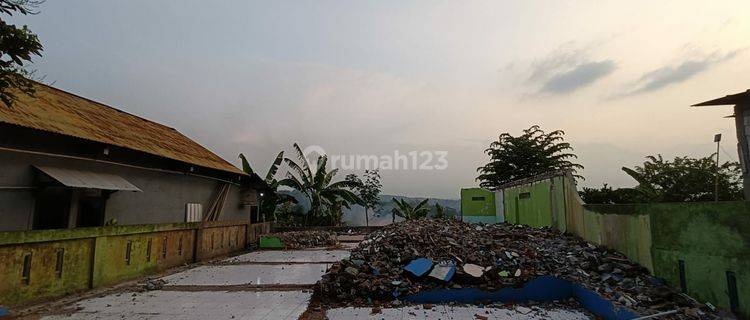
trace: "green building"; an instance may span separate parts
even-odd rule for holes
[[[481,188],[465,188],[461,190],[461,215],[462,221],[472,223],[496,223],[504,221],[502,208],[503,204],[502,199],[502,192],[497,193]],[[498,199],[500,206],[500,210],[498,210]]]

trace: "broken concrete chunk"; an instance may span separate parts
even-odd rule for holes
[[[476,278],[480,277],[484,274],[485,268],[482,267],[475,264],[465,264],[463,267],[463,271],[469,275]]]
[[[455,273],[455,264],[451,260],[446,262],[442,262],[435,265],[429,275],[429,276],[446,282],[450,281]]]
[[[532,309],[522,306],[517,306],[516,309],[516,311],[524,315],[529,313],[533,310]]]

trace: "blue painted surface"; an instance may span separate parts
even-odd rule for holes
[[[9,313],[7,309],[3,307],[0,307],[0,317],[4,317],[9,315]]]
[[[524,303],[531,301],[546,302],[566,299],[573,297],[586,309],[596,315],[608,320],[625,320],[637,318],[636,314],[624,309],[617,309],[612,303],[593,292],[571,282],[550,276],[543,276],[529,281],[523,288],[506,288],[492,292],[485,291],[474,288],[452,289],[444,289],[422,292],[405,297],[404,300],[415,303],[423,304],[428,303],[444,303],[453,302],[464,303],[487,302],[485,301],[507,303],[511,302]]]
[[[413,260],[406,266],[403,268],[407,271],[418,277],[420,277],[429,272],[432,267],[433,263],[431,260],[424,258],[420,258]]]

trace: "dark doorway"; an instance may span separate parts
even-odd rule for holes
[[[79,202],[77,221],[77,227],[95,227],[104,225],[106,200],[102,197],[82,197]]]
[[[35,205],[33,223],[32,229],[36,230],[45,229],[59,229],[68,228],[72,194],[69,188],[48,187],[38,190],[35,196]]]
[[[256,223],[260,222],[259,211],[259,207],[254,205],[250,207],[250,217],[251,223]]]

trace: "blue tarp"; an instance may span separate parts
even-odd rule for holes
[[[493,302],[510,303],[508,302],[525,303],[529,301],[546,302],[566,299],[573,297],[586,309],[596,315],[608,320],[627,320],[639,317],[630,311],[616,308],[613,304],[596,293],[586,289],[577,284],[551,276],[542,276],[528,282],[521,288],[506,288],[492,292],[485,291],[474,288],[450,289],[443,289],[428,291],[406,296],[404,300],[415,303],[423,304],[428,303],[441,303],[456,302],[460,303]]]

